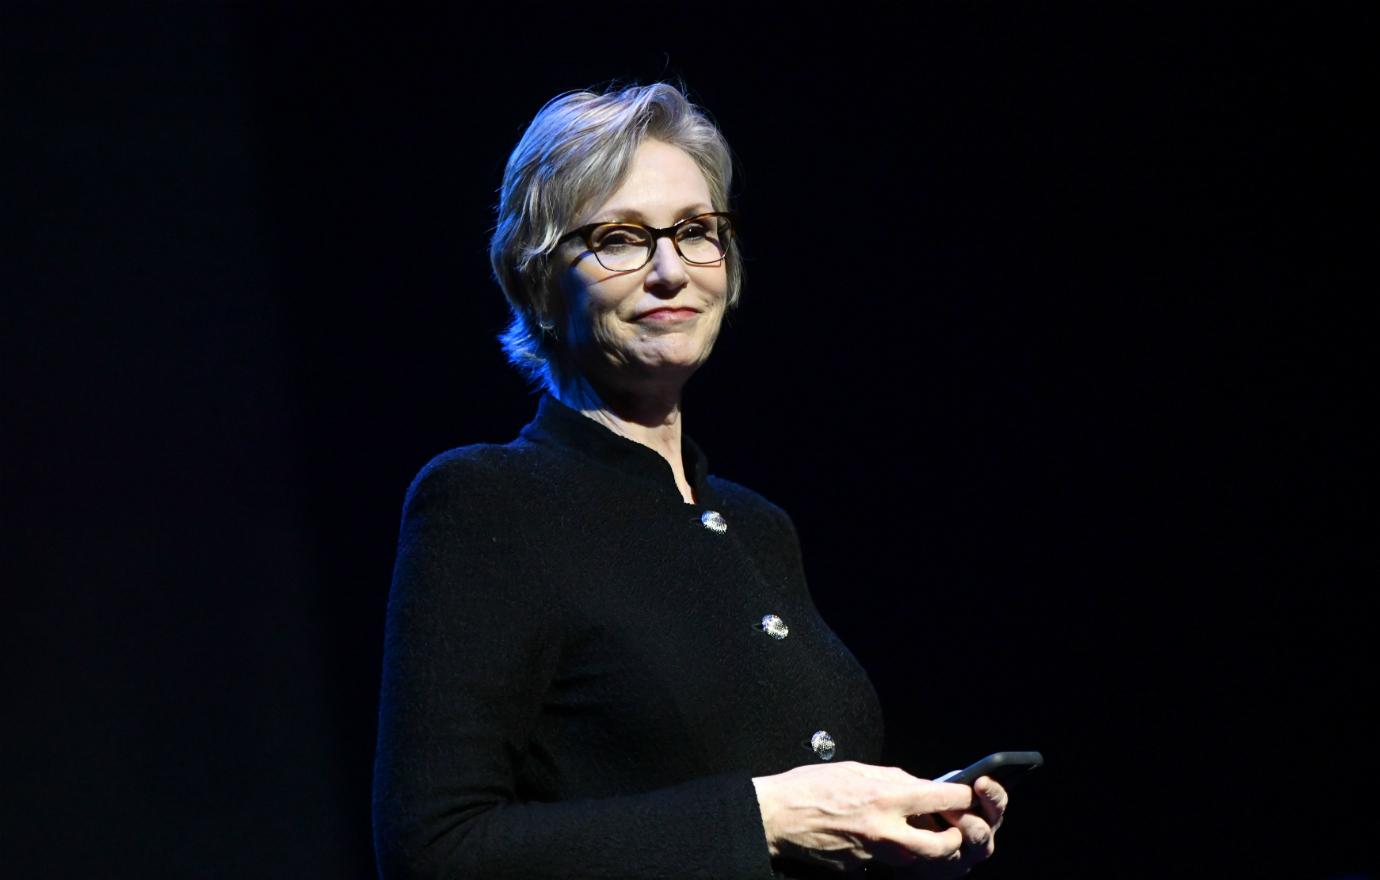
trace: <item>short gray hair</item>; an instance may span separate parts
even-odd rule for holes
[[[659,140],[681,148],[696,162],[708,183],[713,211],[728,211],[732,171],[731,150],[706,111],[691,103],[680,88],[660,81],[646,86],[614,87],[602,93],[579,91],[562,93],[546,103],[531,122],[507,161],[497,207],[497,221],[489,252],[494,276],[510,304],[512,320],[500,339],[511,363],[535,383],[555,390],[572,377],[573,367],[562,346],[541,328],[541,322],[563,316],[558,277],[551,258],[558,242],[588,205],[604,201],[623,183],[636,150],[645,139]],[[741,259],[736,243],[727,252],[728,306],[736,305],[742,285]]]

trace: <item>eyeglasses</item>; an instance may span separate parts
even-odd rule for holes
[[[588,249],[604,269],[619,272],[635,271],[646,265],[652,258],[658,238],[669,235],[678,254],[685,262],[696,265],[714,264],[723,259],[731,240],[735,215],[729,212],[711,212],[683,219],[667,228],[654,228],[630,222],[609,222],[592,224],[570,231],[558,241],[558,245],[577,237],[582,238]]]

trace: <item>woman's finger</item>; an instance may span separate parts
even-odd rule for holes
[[[944,819],[962,833],[964,856],[970,863],[989,858],[995,850],[995,829],[982,818],[970,812],[950,812],[942,814]]]
[[[852,761],[841,763],[833,766],[845,766],[858,775],[869,778],[903,783],[919,781],[923,781],[904,770],[898,767],[886,765],[875,765]]]
[[[976,805],[980,807],[982,814],[994,830],[1000,827],[1009,802],[1009,795],[1003,787],[990,777],[984,776],[975,781],[974,788]]]
[[[941,861],[959,858],[965,841],[961,830],[955,827],[951,827],[942,831],[932,831],[915,828],[904,822],[900,822],[895,826],[888,829],[888,836],[912,855],[921,859],[933,861]]]
[[[965,785],[917,780],[910,784],[897,782],[893,798],[897,810],[906,816],[927,814],[953,810],[966,810],[970,808],[974,799],[973,789]]]

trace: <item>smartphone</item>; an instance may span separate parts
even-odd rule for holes
[[[955,770],[938,777],[934,781],[971,785],[982,776],[990,776],[1004,787],[1014,780],[1043,765],[1043,755],[1037,751],[1004,751],[991,754],[961,770]]]

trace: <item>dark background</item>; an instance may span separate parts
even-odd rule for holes
[[[132,8],[9,6],[0,30],[8,218],[3,276],[5,683],[3,859],[14,877],[371,877],[368,805],[383,613],[403,492],[424,461],[450,446],[512,438],[536,404],[495,343],[506,309],[488,274],[486,247],[502,165],[531,115],[556,92],[609,82],[682,77],[734,144],[749,282],[711,363],[687,390],[687,423],[720,474],[755,487],[794,515],[819,608],[872,674],[887,710],[889,760],[928,777],[1000,748],[1042,748],[1049,767],[1019,790],[987,877],[1375,876],[1374,495],[1369,362],[1374,290],[1360,270],[1374,243],[1374,143],[1358,131],[1372,80],[1374,16],[1000,8],[955,3],[781,12],[759,23],[741,7],[651,5],[494,13],[188,4]]]

